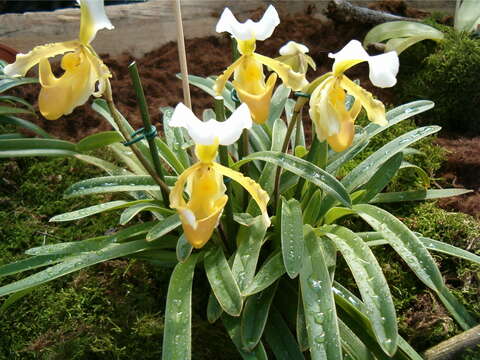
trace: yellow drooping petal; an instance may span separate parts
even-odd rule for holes
[[[217,77],[214,87],[214,89],[217,95],[221,94],[224,88],[226,83],[233,74],[238,67],[242,64],[245,58],[246,57],[242,56],[239,58],[225,70],[222,74]]]
[[[55,77],[52,72],[50,64],[47,59],[41,59],[39,69],[39,77],[42,88],[39,95],[39,107],[40,111],[44,117],[50,120],[55,120],[63,115],[70,114],[74,108],[85,103],[94,90],[95,86],[95,79],[91,71],[91,64],[82,52],[79,52],[66,54],[62,60],[62,67],[65,71],[63,75],[59,78]]]
[[[258,124],[263,124],[268,120],[270,108],[270,103],[274,87],[278,76],[274,73],[269,76],[267,82],[260,93],[256,94],[245,91],[235,80],[233,84],[241,101],[247,104],[251,113],[253,121]]]
[[[379,125],[384,125],[388,124],[385,113],[385,108],[382,102],[378,100],[374,99],[372,94],[358,85],[356,84],[345,76],[342,76],[340,82],[340,86],[356,99],[362,106],[366,110],[369,120]]]
[[[267,205],[269,201],[269,197],[267,193],[262,189],[260,185],[250,178],[245,176],[239,172],[223,166],[217,163],[213,163],[212,165],[217,172],[223,175],[228,177],[237,182],[247,190],[259,207],[261,211],[265,223],[268,227],[270,224],[270,220],[267,211]]]
[[[228,198],[225,194],[225,188],[221,174],[216,172],[213,164],[205,164],[200,162],[185,170],[180,176],[170,194],[171,207],[178,211],[187,240],[196,248],[201,248],[210,238],[219,221],[221,215]],[[187,191],[190,197],[187,203],[183,196],[184,189],[187,182]]]
[[[31,51],[26,54],[18,54],[14,63],[7,65],[4,69],[5,74],[9,76],[25,76],[28,70],[37,64],[43,59],[47,59],[51,57],[71,51],[75,51],[80,47],[80,43],[77,41],[69,41],[65,42],[48,44],[34,47]]]
[[[309,114],[314,124],[316,135],[319,141],[325,141],[328,137],[338,133],[341,127],[340,120],[336,111],[331,102],[330,93],[335,86],[337,79],[332,76],[325,78],[324,82],[321,82],[313,92],[310,99],[310,105]]]
[[[277,60],[255,53],[251,56],[253,56],[258,62],[267,66],[275,72],[280,78],[285,86],[290,88],[295,91],[301,90],[309,83],[306,79],[304,74],[298,73],[293,71],[291,67]]]
[[[333,109],[340,124],[340,130],[335,134],[327,137],[327,141],[334,151],[339,152],[343,151],[351,146],[354,136],[355,131],[354,124],[354,118],[351,117],[352,113],[345,108],[345,101],[346,95],[343,89],[337,86],[332,87],[329,92],[329,101]]]
[[[92,94],[93,96],[98,97],[102,96],[106,88],[108,79],[112,77],[112,75],[109,69],[97,55],[93,51],[90,46],[83,47],[85,55],[90,62],[91,66],[91,72],[95,79],[96,89]]]

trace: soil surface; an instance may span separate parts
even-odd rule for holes
[[[467,138],[456,135],[444,136],[437,139],[437,143],[446,148],[449,152],[447,157],[447,161],[442,168],[442,180],[445,181],[453,187],[465,188],[473,190],[473,192],[462,196],[447,198],[439,200],[439,205],[444,208],[449,210],[458,211],[470,214],[480,220],[480,137]]]
[[[171,42],[137,60],[128,53],[115,57],[103,56],[104,61],[113,72],[112,85],[115,100],[120,110],[137,129],[142,125],[127,67],[133,61],[137,61],[153,122],[160,128],[161,118],[160,107],[174,106],[183,99],[181,82],[175,75],[180,72],[176,43]],[[278,56],[278,49],[288,41],[292,40],[303,43],[309,47],[311,55],[317,64],[317,71],[308,73],[311,79],[331,70],[332,60],[328,58],[328,52],[336,52],[352,39],[362,40],[371,26],[351,21],[347,23],[330,19],[310,7],[300,14],[290,14],[280,11],[282,21],[271,38],[263,42],[257,42],[257,52],[272,57]],[[445,179],[445,186],[454,186],[472,188],[475,192],[459,197],[441,200],[439,204],[447,209],[465,212],[480,218],[480,137],[469,138],[443,133],[437,142],[451,151],[441,176]],[[189,73],[194,75],[205,76],[220,74],[231,62],[231,42],[227,36],[212,36],[187,40],[186,45]],[[40,118],[33,120],[50,133],[62,139],[76,141],[88,135],[101,131],[110,130],[108,123],[92,110],[89,102],[83,106],[75,109],[72,114],[55,121],[50,121]],[[349,78],[360,80],[362,85],[385,103],[395,105],[394,90],[374,88],[368,79],[368,64],[360,64],[348,71]],[[370,8],[408,17],[424,17],[427,13],[406,7],[404,1],[394,0],[386,0],[369,4]],[[199,115],[205,109],[214,105],[211,97],[195,87],[191,87],[192,98],[194,111]],[[34,104],[39,90],[37,85],[29,85],[16,92]],[[258,8],[248,16],[257,19],[263,14],[265,8]],[[308,121],[305,128],[310,128]]]

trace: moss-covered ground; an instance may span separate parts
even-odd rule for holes
[[[141,261],[124,259],[109,261],[44,285],[22,299],[0,314],[0,359],[158,359],[161,353],[163,326],[163,314],[170,270],[162,269]],[[62,192],[70,185],[80,180],[101,175],[101,172],[73,159],[30,159],[4,160],[0,162],[0,265],[22,257],[23,251],[32,246],[63,241],[73,241],[103,234],[117,229],[118,213],[105,213],[71,223],[48,223],[50,216],[113,199],[105,196],[92,196],[87,198],[63,199]],[[385,248],[376,248],[376,253],[389,282],[399,316],[401,332],[417,350],[423,350],[461,331],[434,295],[416,279],[395,253]],[[389,209],[412,229],[430,237],[479,253],[479,245],[475,242],[480,233],[480,223],[465,214],[449,213],[437,207],[434,202],[418,202],[401,205],[390,205]],[[199,273],[195,282],[194,294],[193,345],[193,359],[237,359],[236,351],[220,326],[210,326],[205,319],[206,295],[202,289],[206,279]],[[480,319],[479,291],[480,287],[480,267],[468,262],[434,254],[447,283],[472,314]],[[408,160],[417,163],[433,176],[440,166],[444,152],[429,140],[425,140],[418,146],[425,154]],[[422,186],[417,177],[408,170],[402,170],[389,189],[396,190]],[[401,133],[414,127],[413,123],[406,122],[389,131],[369,147],[369,152]],[[480,360],[474,351],[462,360]],[[349,273],[339,268],[338,275],[348,280]],[[0,285],[13,281],[15,276],[0,280]]]

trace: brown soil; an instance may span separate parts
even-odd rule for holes
[[[441,170],[441,176],[446,183],[454,187],[465,188],[473,190],[473,193],[466,194],[462,196],[448,198],[439,200],[439,205],[448,210],[458,211],[470,214],[480,219],[480,137],[467,138],[458,136],[441,137],[437,139],[437,143],[446,148],[449,152],[447,157],[447,161]]]

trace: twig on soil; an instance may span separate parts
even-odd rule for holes
[[[443,360],[454,359],[464,351],[468,348],[470,348],[480,344],[480,325],[476,326],[437,345],[429,349],[425,352],[424,357],[427,360]]]
[[[354,21],[367,24],[378,24],[391,21],[407,20],[408,21],[418,21],[418,19],[395,15],[380,11],[373,10],[359,6],[353,5],[347,0],[331,0],[328,5],[326,10],[328,17],[338,21],[345,22]]]

